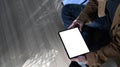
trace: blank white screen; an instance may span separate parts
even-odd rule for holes
[[[70,58],[77,56],[82,54],[90,52],[89,51],[89,50],[80,32],[78,28],[73,28],[75,29],[71,29],[69,30],[63,31],[59,33],[63,42],[66,49]]]

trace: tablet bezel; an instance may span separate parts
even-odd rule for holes
[[[71,59],[85,54],[89,53],[90,51],[88,47],[87,47],[89,51],[89,52],[87,52],[83,54],[74,56],[75,57],[70,57],[67,50],[65,45],[60,34],[60,32],[63,32],[71,29],[66,29],[68,30],[63,30],[58,32],[59,36],[64,48],[66,53],[67,53],[68,58]],[[76,29],[77,27],[81,35],[81,33],[79,29],[77,26]],[[73,27],[72,29],[74,29]],[[87,46],[87,45],[86,44],[86,46]]]

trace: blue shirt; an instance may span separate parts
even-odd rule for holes
[[[84,0],[62,0],[62,1],[64,5],[71,4],[82,4],[83,3],[84,6],[85,5],[87,4],[89,0],[88,0],[84,3],[82,2],[86,1]]]

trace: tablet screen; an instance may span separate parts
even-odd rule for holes
[[[63,43],[64,46],[69,58],[71,58],[84,54],[89,52],[89,50],[80,32],[78,28],[72,28],[74,29],[70,29],[65,31],[59,32],[59,34]]]

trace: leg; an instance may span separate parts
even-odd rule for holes
[[[71,4],[67,5],[65,5],[62,9],[62,19],[64,23],[64,25],[67,29],[71,24],[77,17],[80,13],[81,11],[84,7],[83,5]],[[88,32],[86,31],[85,31],[81,32],[81,33],[84,39],[87,44],[90,44],[91,41],[90,41]]]
[[[62,19],[66,28],[68,28],[71,24],[77,17],[81,11],[84,7],[83,5],[71,4],[67,4],[69,5],[65,5],[62,9],[62,14],[61,12],[62,16]]]

